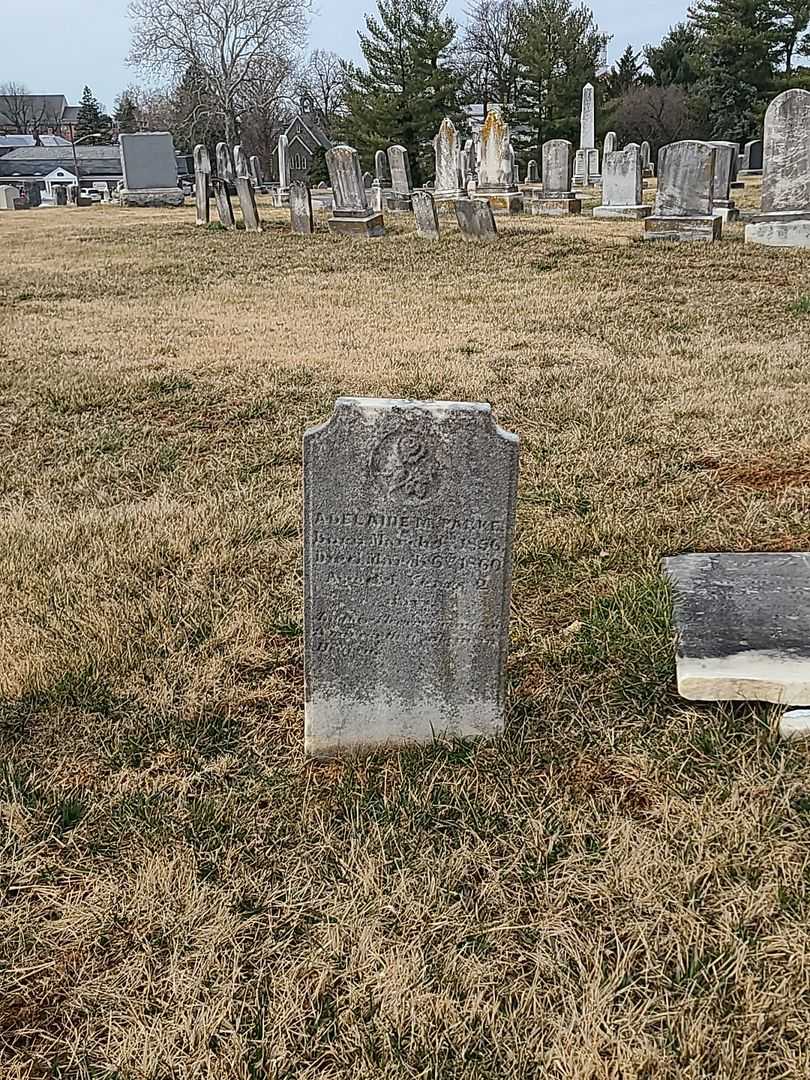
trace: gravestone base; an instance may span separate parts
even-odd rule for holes
[[[653,165],[649,165],[642,168],[642,176],[645,178],[654,178],[655,174],[655,169]]]
[[[412,213],[412,201],[410,196],[397,195],[392,193],[386,200],[386,207],[389,213]]]
[[[593,218],[612,219],[620,219],[641,220],[647,217],[651,214],[653,208],[649,205],[603,206],[594,207],[593,214]]]
[[[739,211],[732,200],[714,203],[713,216],[719,218],[725,223],[734,222],[739,219]]]
[[[466,198],[466,192],[459,189],[452,191],[432,191],[434,200],[437,205],[441,204],[446,208],[452,210],[456,201],[461,198]]]
[[[519,192],[489,192],[479,189],[476,194],[477,197],[487,199],[495,215],[520,215],[524,209],[524,195]]]
[[[276,208],[290,208],[290,194],[289,189],[285,190],[277,190],[273,192],[273,206]]]
[[[765,246],[803,248],[810,248],[810,209],[802,214],[778,213],[762,215],[745,227],[745,242]]]
[[[340,216],[336,213],[328,219],[328,229],[334,234],[367,239],[382,237],[385,233],[383,214],[373,213],[345,216]]]
[[[762,177],[763,173],[763,170],[759,169],[757,170],[740,170],[737,175],[739,179],[753,178],[758,177]]]
[[[157,188],[139,190],[121,189],[118,194],[119,205],[129,207],[179,207],[184,205],[184,194],[179,188]]]
[[[643,221],[643,239],[652,241],[709,242],[721,240],[723,220],[718,217],[695,216],[691,217],[657,217],[651,215]]]
[[[533,215],[558,217],[576,215],[581,214],[582,202],[578,197],[572,196],[537,196],[531,203],[531,211]]]

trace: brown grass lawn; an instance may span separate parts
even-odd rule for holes
[[[277,211],[261,236],[195,229],[192,209],[162,212],[95,207],[0,215],[0,1076],[5,1080],[233,1080],[436,1078],[607,1080],[806,1077],[810,1075],[810,750],[776,741],[776,709],[687,705],[675,694],[668,597],[657,567],[664,552],[810,548],[810,254],[745,247],[739,225],[718,245],[642,245],[637,223],[507,221],[497,245],[465,246],[452,226],[438,246],[418,241],[406,220],[377,243],[292,238]],[[523,442],[512,619],[509,732],[494,744],[397,753],[351,764],[312,766],[302,758],[301,435],[344,394],[486,400]]]

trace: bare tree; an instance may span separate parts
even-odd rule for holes
[[[266,110],[286,96],[305,35],[310,0],[132,0],[129,9],[133,27],[133,38],[129,61],[150,70],[170,75],[178,82],[190,70],[205,83],[204,105],[221,123],[227,140],[232,144],[238,136],[240,117],[257,110]]]
[[[522,19],[523,5],[519,0],[474,0],[467,9],[467,22],[462,42],[462,68],[469,93],[479,98],[485,107],[492,101],[506,105],[515,103],[518,77],[517,57],[522,40]]]
[[[331,133],[334,123],[343,112],[345,105],[345,95],[348,84],[348,76],[346,62],[334,52],[323,50],[315,50],[310,56],[302,74],[300,89],[311,97],[325,124],[327,133]]]
[[[0,85],[0,128],[11,126],[16,134],[38,134],[47,121],[47,102],[40,96],[32,95],[25,85],[13,81]]]
[[[611,118],[612,125],[616,131],[620,142],[648,140],[655,151],[665,144],[690,137],[702,137],[703,133],[700,129],[700,119],[690,110],[690,101],[683,87],[672,85],[664,87],[652,86],[637,86],[630,89],[619,99]]]

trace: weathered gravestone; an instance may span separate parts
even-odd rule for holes
[[[679,693],[688,700],[755,700],[790,705],[810,705],[810,553],[752,553],[744,554],[690,554],[664,559],[664,568],[673,585],[676,629],[678,642],[677,663]]]
[[[413,208],[415,219],[416,231],[419,236],[428,239],[437,241],[440,239],[439,222],[434,196],[430,191],[418,190],[413,193]]]
[[[769,105],[765,119],[764,154],[761,213],[746,229],[745,241],[769,246],[810,247],[810,90],[792,89],[781,94]]]
[[[207,148],[202,144],[197,144],[194,148],[193,154],[195,174],[195,189],[196,225],[208,225],[210,218],[210,207],[211,165]]]
[[[526,185],[534,185],[540,182],[539,181],[538,162],[534,159],[530,159],[527,166]]]
[[[760,139],[748,141],[744,146],[738,177],[748,177],[761,175],[763,170],[763,141]]]
[[[227,229],[235,229],[235,220],[230,197],[229,183],[233,183],[234,178],[234,166],[229,146],[224,141],[216,144],[216,175],[212,177],[216,205],[220,223]]]
[[[655,172],[651,159],[651,146],[648,140],[644,140],[640,145],[642,172],[643,177],[653,177]]]
[[[460,174],[462,151],[459,135],[455,126],[449,118],[445,118],[433,140],[435,163],[435,198],[440,201],[452,201],[462,196]]]
[[[600,173],[599,164],[599,153],[596,148],[595,137],[595,101],[594,88],[591,83],[586,83],[582,91],[580,126],[580,146],[575,156],[573,180],[574,187],[586,187],[593,183],[598,182]]]
[[[234,155],[235,185],[241,208],[246,231],[261,231],[261,227],[255,198],[255,194],[250,172],[248,160],[242,149],[241,144],[234,147]]]
[[[563,216],[581,214],[582,203],[572,190],[573,146],[568,140],[550,140],[543,144],[542,153],[543,189],[542,194],[536,190],[530,205],[532,214],[544,216]]]
[[[658,172],[658,186],[653,214],[644,220],[644,240],[695,241],[712,241],[720,239],[722,231],[722,220],[713,216],[713,197],[716,150],[710,143],[687,140],[664,146],[659,153]]]
[[[394,145],[388,149],[388,161],[390,170],[392,193],[388,200],[388,209],[396,213],[410,212],[412,207],[411,200],[412,189],[409,157],[407,149],[400,145]]]
[[[376,178],[372,181],[371,194],[371,209],[382,216],[385,208],[385,193],[381,181]]]
[[[716,154],[713,193],[713,214],[723,219],[724,223],[734,221],[739,217],[739,213],[731,196],[731,185],[737,174],[737,164],[739,152],[739,145],[733,142],[712,140],[711,145],[715,146]]]
[[[329,421],[304,435],[305,749],[309,756],[325,758],[382,747],[431,742],[436,737],[492,736],[500,732],[504,723],[512,544],[518,461],[518,439],[496,425],[487,404],[340,398]]]
[[[255,155],[251,155],[249,159],[249,169],[252,180],[256,189],[261,189],[263,186],[263,173],[259,157]]]
[[[183,206],[184,196],[178,185],[177,166],[172,135],[167,132],[155,133],[122,133],[119,137],[119,146],[124,187],[119,191],[119,205],[124,206],[150,207],[157,206]]]
[[[0,186],[0,210],[15,210],[15,200],[19,200],[20,196],[20,192],[18,188],[12,185],[6,184]]]
[[[311,193],[307,184],[297,180],[292,182],[290,189],[290,204],[291,232],[296,235],[312,235],[314,231],[314,220]]]
[[[616,132],[610,131],[605,135],[603,147],[603,154],[614,152],[617,148],[617,137]]]
[[[390,175],[388,163],[388,158],[386,152],[382,150],[378,150],[375,154],[375,176],[384,190],[389,186]]]
[[[364,186],[367,190],[371,188],[373,178],[371,173],[367,171],[362,174],[363,178],[363,182]]]
[[[493,211],[489,200],[476,198],[474,194],[467,198],[456,200],[454,205],[457,221],[462,235],[465,240],[493,240],[497,238],[497,229]],[[473,189],[475,182],[471,181]]]
[[[333,146],[327,153],[326,157],[333,193],[333,209],[327,225],[332,233],[367,238],[384,236],[384,224],[382,214],[369,208],[366,191],[363,184],[358,154],[353,148],[345,145]]]
[[[509,127],[504,120],[501,106],[493,105],[489,109],[481,134],[481,159],[478,173],[477,196],[488,198],[494,212],[514,214],[522,213],[524,204],[523,194],[518,190],[514,177],[514,151],[511,145]]]
[[[602,205],[593,209],[593,217],[598,218],[619,218],[640,220],[649,215],[653,207],[643,204],[642,190],[643,186],[641,156],[637,147],[625,150],[608,152],[604,155],[602,178]]]

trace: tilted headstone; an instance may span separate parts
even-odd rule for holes
[[[494,105],[489,108],[481,135],[481,156],[478,172],[478,195],[488,198],[494,211],[515,214],[523,211],[523,196],[517,188],[514,178],[514,151],[511,145],[509,127],[504,120],[502,106]]]
[[[417,234],[422,238],[439,241],[440,236],[438,214],[433,194],[425,190],[418,190],[413,193],[412,201]]]
[[[659,153],[658,170],[658,186],[653,214],[644,220],[644,238],[651,240],[713,241],[721,238],[722,220],[713,216],[713,197],[716,155],[716,148],[709,143],[691,140],[684,140],[663,147]]]
[[[234,146],[234,164],[235,178],[234,183],[242,212],[245,230],[254,232],[261,231],[261,227],[256,203],[253,183],[250,175],[249,162],[240,144]]]
[[[388,160],[391,178],[392,196],[389,202],[389,209],[395,212],[407,212],[411,210],[411,172],[408,152],[406,148],[400,145],[394,145],[388,149]]]
[[[445,118],[440,126],[439,131],[433,141],[435,161],[435,194],[437,199],[454,199],[460,196],[460,163],[462,155],[460,140],[456,127],[449,118]]]
[[[263,173],[259,156],[253,155],[249,159],[249,167],[251,177],[256,188],[260,188],[263,187]]]
[[[291,232],[296,235],[312,235],[314,231],[314,220],[311,193],[307,184],[302,181],[292,181],[290,188],[290,206]]]
[[[713,214],[722,218],[724,222],[736,220],[739,214],[731,197],[731,185],[736,175],[739,147],[736,143],[724,141],[711,141],[716,151],[715,170],[713,190]]]
[[[124,186],[119,192],[119,203],[123,206],[181,206],[185,200],[178,184],[177,162],[172,135],[166,132],[155,133],[122,133],[119,137],[119,147]]]
[[[488,199],[479,199],[474,194],[465,199],[458,199],[454,204],[457,221],[462,235],[465,240],[493,240],[497,238],[497,229],[493,211]]]
[[[642,219],[650,213],[652,208],[643,204],[643,187],[641,157],[637,147],[626,150],[609,152],[604,155],[602,170],[602,205],[593,209],[594,218],[619,218]]]
[[[538,162],[534,159],[530,159],[527,166],[526,184],[537,184],[539,181]]]
[[[542,193],[535,191],[530,206],[532,214],[543,216],[565,216],[581,213],[581,201],[572,190],[573,161],[574,157],[573,146],[568,140],[557,139],[547,141],[542,148],[543,188]]]
[[[746,241],[775,246],[810,247],[810,91],[792,88],[776,97],[768,107],[765,118],[764,149],[761,213],[746,229]]]
[[[617,134],[613,131],[609,131],[605,136],[603,147],[603,152],[605,155],[615,151],[617,147]]]
[[[505,669],[508,640],[512,546],[518,463],[518,439],[495,424],[488,404],[340,398],[329,421],[304,435],[305,752],[312,757],[327,758],[371,749],[432,742],[435,738],[493,736],[503,729],[506,701]]]
[[[218,215],[221,223],[227,229],[235,229],[235,220],[230,197],[228,176],[232,177],[231,184],[235,178],[233,161],[230,149],[225,141],[216,144],[216,174],[213,178],[213,185]]]
[[[357,151],[347,145],[337,145],[325,153],[333,192],[333,210],[328,222],[329,230],[338,234],[361,237],[367,239],[384,235],[383,215],[369,208]]]
[[[207,225],[210,220],[210,187],[211,165],[207,148],[202,144],[196,144],[193,152],[195,176],[196,225]]]

